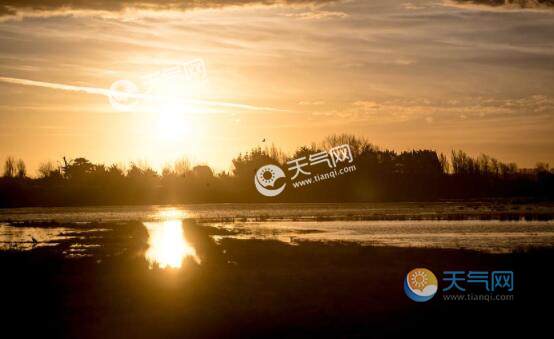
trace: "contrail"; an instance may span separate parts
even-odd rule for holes
[[[82,92],[83,93],[108,96],[113,95],[124,95],[131,98],[142,99],[155,99],[159,97],[150,95],[138,93],[134,94],[133,93],[119,92],[104,88],[81,86],[70,85],[32,80],[7,77],[0,76],[0,82],[10,83],[14,84],[47,88],[68,91]],[[206,100],[188,99],[182,98],[184,103],[216,107],[241,108],[239,109],[268,111],[281,112],[290,112],[289,110],[267,107],[262,107],[239,103],[235,103],[212,101]]]
[[[90,94],[97,94],[109,96],[112,92],[108,89],[91,87],[69,85],[54,83],[38,81],[23,79],[7,77],[0,77],[0,81],[8,83],[18,84],[20,85],[40,87],[56,89],[70,91],[82,92]]]

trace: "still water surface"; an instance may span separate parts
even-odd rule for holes
[[[87,250],[77,242],[80,236],[74,228],[64,227],[64,224],[87,223],[111,224],[132,220],[141,220],[149,234],[148,249],[145,255],[151,266],[168,267],[178,267],[183,257],[190,257],[199,262],[194,248],[186,242],[181,221],[190,219],[196,222],[229,231],[230,235],[213,237],[216,242],[227,236],[239,239],[274,239],[295,244],[301,241],[352,241],[368,245],[414,247],[463,248],[491,252],[504,252],[526,247],[554,247],[554,220],[475,220],[498,212],[513,211],[518,206],[493,206],[485,204],[459,204],[453,203],[407,204],[224,204],[184,205],[171,207],[149,206],[113,207],[0,209],[0,249],[13,249],[22,250],[54,245],[62,239],[77,239],[72,250],[76,256]],[[47,221],[57,221],[56,227],[41,228],[41,224]],[[546,210],[548,206],[534,206],[535,211]],[[450,219],[452,215],[461,220],[441,220],[446,216]],[[100,235],[103,229],[99,225],[97,230]],[[88,229],[86,237],[92,233]],[[27,222],[22,225],[17,222]]]
[[[346,219],[369,218],[378,220],[392,218],[444,219],[450,217],[457,219],[499,215],[509,213],[528,213],[554,215],[554,204],[542,204],[524,205],[502,204],[483,202],[464,203],[450,202],[435,202],[433,203],[304,203],[260,204],[200,204],[178,205],[168,207],[152,205],[144,206],[109,206],[87,207],[31,208],[20,208],[0,209],[0,221],[46,221],[55,220],[59,222],[78,222],[144,220],[158,220],[166,218],[165,213],[172,213],[176,210],[181,212],[180,217],[187,219],[218,220],[251,218],[258,219],[288,219],[299,220],[322,219]]]

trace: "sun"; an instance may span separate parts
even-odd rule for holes
[[[193,108],[186,100],[188,96],[189,92],[186,86],[178,82],[172,82],[167,80],[156,83],[156,90],[152,93],[155,98],[151,104],[151,109],[153,113],[158,115],[156,134],[159,139],[171,141],[180,141],[189,139],[192,130],[192,121],[190,117]]]
[[[200,85],[184,82],[177,79],[170,79],[161,77],[154,82],[150,82],[148,87],[144,87],[145,98],[137,109],[142,115],[136,115],[141,134],[145,136],[142,140],[141,151],[145,158],[152,163],[154,167],[160,170],[168,164],[183,157],[191,159],[198,157],[204,149],[203,141],[212,126],[207,115],[212,112],[194,99],[202,95]]]
[[[157,135],[160,139],[165,140],[175,141],[188,139],[188,138],[192,132],[192,120],[187,116],[189,108],[183,103],[176,100],[168,100],[167,102],[159,104],[158,114],[159,114],[158,118]]]

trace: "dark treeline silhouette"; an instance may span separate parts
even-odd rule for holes
[[[25,163],[12,157],[6,159],[0,184],[0,207],[36,206],[59,206],[228,202],[359,202],[382,201],[426,201],[444,199],[500,198],[526,197],[551,200],[554,196],[554,171],[549,169],[548,164],[539,163],[535,169],[518,170],[516,164],[506,164],[486,155],[474,158],[461,151],[452,151],[450,158],[431,150],[416,150],[398,153],[390,150],[381,150],[366,140],[352,135],[334,135],[326,138],[323,142],[300,147],[291,155],[286,154],[274,146],[264,149],[258,147],[233,159],[231,172],[214,173],[210,167],[205,165],[192,166],[188,161],[182,160],[164,168],[160,174],[145,164],[133,163],[126,169],[116,165],[95,164],[84,158],[64,159],[58,166],[50,162],[40,165],[38,178],[28,177]],[[287,161],[319,152],[344,144],[349,144],[353,154],[356,170],[345,175],[297,188],[293,187],[289,178],[279,179],[288,186],[280,196],[270,198],[261,195],[255,190],[254,175],[262,165],[273,164],[281,166],[289,176]],[[329,172],[329,167],[324,163],[309,167],[312,174]]]

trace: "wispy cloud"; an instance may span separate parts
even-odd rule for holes
[[[320,100],[316,100],[314,101],[301,101],[297,104],[304,106],[317,106],[324,105],[325,103],[325,101]]]
[[[297,19],[311,20],[334,19],[338,19],[347,18],[349,15],[346,13],[339,11],[331,11],[317,10],[305,12],[297,13],[290,13],[286,15],[292,17],[299,18]]]
[[[68,91],[82,92],[82,93],[103,95],[108,96],[112,92],[108,89],[99,88],[82,86],[78,86],[62,84],[22,79],[7,77],[0,77],[0,82],[29,86],[41,87],[46,88]]]
[[[117,93],[119,92],[108,89],[93,87],[69,85],[63,84],[22,79],[7,77],[0,77],[0,82],[29,86],[48,88],[59,90],[79,92],[83,93],[108,96],[113,95],[125,95],[130,98],[150,100],[156,98],[149,95],[141,94]],[[264,111],[283,112],[288,112],[288,110],[270,107],[255,106],[241,103],[202,100],[179,98],[180,101],[185,103],[203,106],[233,108],[238,109]]]
[[[17,15],[22,13],[33,14],[39,13],[47,15],[51,14],[56,15],[76,11],[111,12],[120,12],[129,9],[168,10],[181,10],[206,9],[254,5],[273,5],[312,6],[335,2],[338,0],[192,0],[188,1],[168,0],[129,0],[125,1],[109,0],[87,1],[55,0],[26,1],[10,0],[0,0],[0,16]]]
[[[554,10],[554,0],[447,0],[446,3],[460,7],[485,8],[498,9],[505,10],[509,9],[514,10],[528,9],[537,10]]]
[[[460,100],[404,99],[378,101],[370,100],[357,100],[340,110],[313,113],[314,115],[331,117],[332,116],[354,122],[385,123],[423,120],[430,123],[440,120],[445,121],[473,119],[494,119],[502,117],[525,116],[551,116],[554,111],[554,97],[538,94],[525,97],[509,99],[482,97]]]

